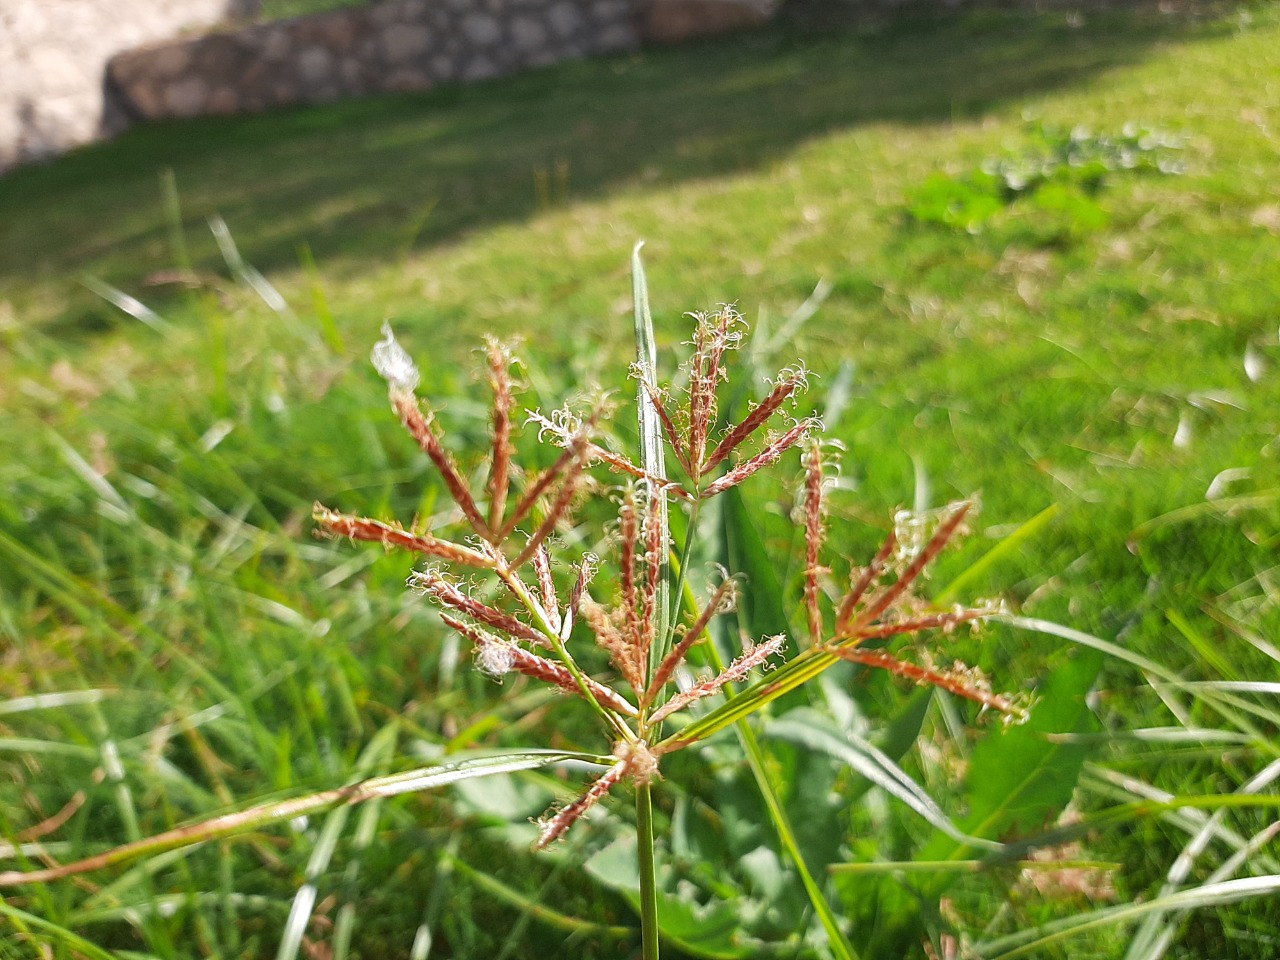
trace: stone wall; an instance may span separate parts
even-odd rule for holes
[[[91,140],[120,126],[120,120],[104,110],[103,70],[110,57],[123,50],[172,36],[185,29],[199,28],[247,11],[242,0],[0,0],[0,171],[19,162],[50,156]]]
[[[633,49],[640,43],[639,22],[633,0],[386,0],[378,3],[230,31],[118,54],[108,65],[108,87],[131,119],[156,119],[253,112],[275,107],[383,92],[425,90],[443,82],[481,80],[569,58]]]
[[[382,0],[291,20],[249,25],[241,19],[255,12],[258,0],[0,0],[0,172],[18,163],[52,156],[76,145],[116,133],[137,121],[255,112],[277,107],[385,92],[425,90],[442,83],[482,80],[565,59],[630,50],[646,41],[671,42],[761,23],[771,16],[779,0]]]

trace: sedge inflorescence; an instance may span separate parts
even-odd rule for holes
[[[492,393],[490,445],[481,468],[464,472],[444,445],[441,427],[416,395],[419,371],[388,329],[373,351],[372,362],[388,384],[391,407],[434,467],[458,511],[464,532],[450,537],[316,506],[315,519],[321,532],[419,553],[428,563],[409,577],[409,585],[438,607],[442,621],[472,645],[477,668],[497,678],[515,672],[583,700],[596,713],[611,742],[611,765],[577,799],[540,820],[537,847],[555,842],[590,808],[624,780],[646,783],[657,775],[662,755],[689,746],[721,728],[704,716],[663,737],[664,722],[762,671],[763,675],[740,699],[757,709],[792,686],[766,671],[805,657],[820,666],[840,660],[881,668],[911,681],[942,688],[1017,719],[1026,713],[1012,698],[994,693],[980,674],[960,664],[940,667],[922,650],[909,657],[888,647],[892,639],[978,623],[1001,610],[994,602],[939,610],[916,597],[913,588],[930,563],[962,530],[972,504],[955,503],[927,517],[907,514],[868,565],[855,569],[844,589],[833,589],[821,556],[826,530],[826,471],[818,418],[781,419],[808,381],[802,364],[783,370],[770,382],[767,393],[740,421],[723,426],[718,393],[729,376],[729,357],[746,334],[738,311],[727,306],[694,316],[695,331],[681,389],[661,385],[647,363],[631,371],[682,476],[676,479],[612,450],[600,436],[605,407],[587,411],[527,412],[525,422],[557,450],[548,468],[528,472],[515,463],[516,386],[510,349],[491,339],[485,351],[485,372]],[[690,511],[689,537],[695,536],[698,505],[750,479],[794,449],[800,449],[804,476],[797,519],[803,528],[806,549],[803,599],[807,636],[789,641],[785,635],[748,638],[737,657],[702,679],[676,683],[692,650],[705,641],[713,618],[732,609],[739,582],[725,575],[701,604],[688,599],[683,572],[672,563],[666,510],[677,502]],[[598,465],[618,479],[616,535],[608,562],[588,553],[561,565],[551,553],[553,534],[570,520]],[[588,674],[573,651],[587,636],[608,655],[613,677]],[[495,580],[499,591],[475,589],[463,576]]]

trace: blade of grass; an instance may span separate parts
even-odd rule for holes
[[[1160,890],[1159,897],[1169,896],[1182,885],[1195,863],[1207,848],[1226,812],[1222,809],[1216,811],[1184,847],[1172,865]],[[1170,922],[1161,914],[1152,914],[1147,917],[1134,936],[1125,960],[1156,960],[1163,955],[1169,933]],[[1274,761],[1263,770],[1240,787],[1236,794],[1254,794],[1269,786],[1280,774],[1280,761]],[[1225,877],[1210,877],[1211,882]]]
[[[969,836],[959,829],[929,795],[893,761],[872,744],[835,729],[811,711],[802,708],[788,712],[784,717],[770,721],[765,735],[789,741],[828,755],[893,796],[918,815],[953,838],[973,846],[990,849],[1000,849],[1002,845],[986,839]]]
[[[191,824],[145,838],[76,862],[42,870],[0,872],[0,887],[44,882],[108,867],[136,858],[239,834],[264,826],[320,812],[339,805],[348,805],[446,786],[462,780],[532,769],[570,760],[601,765],[611,765],[611,759],[589,754],[546,750],[467,758],[451,764],[427,767],[370,779],[288,800],[260,804],[247,809]]]
[[[31,929],[41,931],[43,942],[63,944],[74,949],[84,956],[98,960],[117,960],[112,954],[94,944],[90,941],[54,922],[26,912],[0,899],[0,915],[8,918],[15,927],[24,933]]]
[[[172,330],[168,322],[136,298],[86,273],[80,279],[80,283],[92,292],[130,316],[134,317],[157,333],[166,335]]]
[[[645,779],[635,783],[635,795],[640,887],[640,906],[642,933],[642,957],[646,960],[658,960],[660,950],[652,800],[650,782]],[[646,278],[641,257],[642,241],[635,244],[632,254],[633,306],[637,360],[648,377],[656,366],[656,347]],[[642,468],[651,476],[666,479],[662,427],[656,408],[642,384],[637,384],[637,409]],[[654,634],[657,639],[650,653],[649,675],[653,674],[667,651],[670,595],[665,575],[660,578],[654,606],[655,615]],[[660,488],[657,492],[658,521],[664,556],[669,538],[666,494]]]
[[[858,954],[844,934],[824,893],[814,877],[804,857],[792,826],[768,772],[765,753],[744,715],[734,722],[734,727],[780,843],[799,875],[807,897],[826,933],[831,951],[839,960],[857,960]],[[705,645],[716,672],[724,672],[724,660],[715,644],[710,642]],[[735,692],[731,683],[722,687],[727,707],[747,696]],[[691,587],[686,580],[683,593],[686,605],[696,610],[696,604]],[[810,647],[802,655],[814,652]]]
[[[604,924],[581,919],[556,910],[537,899],[526,896],[492,876],[477,869],[454,856],[445,854],[452,867],[487,892],[554,928],[570,933],[615,938],[633,937],[636,931],[631,927]]]
[[[1059,505],[1055,503],[1046,508],[1022,524],[1010,535],[1002,539],[989,550],[959,573],[935,599],[937,605],[944,606],[957,596],[961,589],[984,574],[991,566],[1035,536],[1056,517],[1059,511]]]
[[[991,960],[1007,960],[1032,954],[1066,938],[1095,928],[1132,922],[1152,913],[1220,907],[1247,899],[1280,894],[1280,875],[1268,875],[1206,884],[1150,901],[1104,908],[1067,918],[997,939],[974,944],[972,948],[975,954]]]
[[[186,242],[182,219],[181,207],[175,172],[172,167],[165,167],[160,171],[159,176],[164,212],[169,225],[171,246],[175,264],[179,270],[188,275],[192,274],[192,264]]]
[[[327,869],[351,809],[347,804],[331,811],[326,818],[307,864],[304,882],[295,896],[277,952],[277,960],[293,960],[297,957],[318,891],[317,882]],[[353,772],[357,776],[366,776],[370,770],[391,758],[399,732],[397,724],[392,721],[374,736],[358,758]],[[365,812],[372,810],[376,813],[376,808],[372,804]]]

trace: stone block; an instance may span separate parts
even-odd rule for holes
[[[177,118],[190,118],[200,115],[207,103],[210,93],[208,85],[202,78],[193,76],[184,78],[167,86],[162,97],[163,109],[166,116]]]
[[[589,14],[593,22],[597,23],[628,22],[632,19],[632,4],[624,0],[596,0],[589,6]]]
[[[164,43],[183,29],[206,26],[227,15],[229,0],[149,0],[145,3],[128,3],[123,0],[0,0],[0,172],[16,161],[45,157],[88,141],[108,128],[114,131],[123,126],[127,113],[113,90],[111,103],[104,94],[104,79],[112,58],[145,44]]]
[[[461,32],[468,41],[478,47],[485,47],[493,45],[501,38],[502,30],[496,18],[490,15],[472,12],[461,19]]]
[[[427,73],[419,69],[401,68],[388,75],[385,82],[385,89],[392,92],[415,92],[429,89],[433,84]]]
[[[639,34],[634,25],[628,22],[610,24],[600,28],[592,34],[591,50],[596,53],[608,53],[634,50],[639,46],[640,40]]]
[[[396,24],[383,30],[381,36],[382,46],[389,64],[399,64],[419,59],[428,51],[431,45],[431,35],[425,27],[415,24]]]
[[[548,32],[546,27],[542,22],[527,15],[519,15],[512,19],[509,30],[513,46],[518,51],[522,53],[528,53],[536,50],[545,45],[548,39]]]
[[[524,66],[542,66],[569,57],[633,49],[645,38],[665,43],[758,24],[767,20],[780,0],[381,0],[312,16],[247,27],[118,54],[109,63],[110,114],[120,127],[130,118],[189,117],[204,113],[229,113],[379,91],[421,90],[442,82],[485,80]],[[17,46],[0,34],[0,63],[19,62],[43,77],[46,102],[65,85],[69,90],[89,75],[97,85],[95,118],[103,114],[101,73],[76,53],[46,52],[35,42]],[[20,22],[28,32],[50,23],[81,46],[91,43],[101,24],[86,12],[127,0],[0,0],[18,8],[17,20],[6,12],[5,24]],[[70,108],[65,102],[42,113],[29,106],[23,122],[5,122],[6,92],[0,84],[0,132],[21,129],[27,142],[52,143]],[[250,0],[151,0],[139,4],[118,36],[156,39],[139,24],[158,7],[169,11],[244,3]],[[0,135],[0,165],[14,150],[5,141]]]
[[[191,56],[189,46],[183,43],[174,43],[153,51],[149,59],[150,63],[150,72],[162,77],[178,77],[190,66]]]
[[[584,19],[580,6],[568,0],[558,0],[548,11],[548,21],[554,34],[561,38],[567,38],[573,35],[581,29],[584,23]]]
[[[206,104],[206,108],[209,113],[217,115],[233,115],[241,111],[240,101],[234,89],[227,87],[220,87],[213,90]]]
[[[490,79],[499,76],[501,72],[497,62],[482,54],[478,54],[470,59],[466,64],[461,73],[459,79],[470,81],[477,81]]]
[[[296,64],[300,77],[304,83],[311,85],[318,85],[330,80],[334,72],[334,58],[328,50],[319,46],[312,46],[303,50],[298,54]]]
[[[644,39],[658,43],[678,43],[692,38],[708,36],[729,31],[761,26],[768,22],[777,10],[776,0],[649,0],[649,5],[644,17],[643,30]]]
[[[450,81],[456,78],[457,74],[456,62],[454,58],[446,54],[441,53],[431,57],[426,66],[430,77],[437,83]]]

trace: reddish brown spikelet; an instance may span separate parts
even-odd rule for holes
[[[510,367],[511,358],[506,348],[492,338],[487,343],[487,355],[489,366],[489,377],[494,396],[492,417],[493,433],[493,453],[487,485],[490,497],[489,528],[498,531],[502,525],[508,491],[510,462],[514,449],[510,441],[513,400]]]
[[[807,382],[802,368],[784,374],[764,401],[754,408],[742,422],[730,430],[708,457],[701,470],[701,475],[704,475],[725,460],[733,450],[759,429],[795,391]]]
[[[692,469],[687,457],[676,426],[665,405],[665,398],[660,390],[652,384],[642,374],[641,383],[655,409],[669,442],[670,446],[682,468],[688,473],[692,475]]]
[[[961,502],[954,506],[925,546],[895,583],[872,602],[854,619],[851,629],[855,633],[862,627],[873,622],[907,591],[924,570],[937,556],[957,532],[972,506],[971,502]]]
[[[703,452],[710,419],[714,416],[715,386],[708,375],[709,359],[712,336],[712,323],[704,313],[693,314],[696,321],[694,341],[694,353],[689,362],[689,449],[687,458],[695,474],[701,473]]]
[[[594,576],[599,559],[593,554],[587,553],[583,558],[579,568],[579,574],[571,591],[567,614],[564,623],[566,629],[561,632],[566,638],[569,629],[579,613],[582,600],[586,594],[586,588]]]
[[[662,689],[669,681],[694,644],[701,638],[712,617],[731,608],[735,585],[734,581],[726,580],[721,583],[688,630],[659,665],[646,691],[643,699],[646,704],[651,703],[660,693]]]
[[[837,610],[836,621],[836,637],[844,635],[848,630],[849,624],[858,605],[871,587],[883,576],[889,559],[895,551],[897,543],[896,534],[891,531],[888,537],[869,565],[860,572],[857,580],[853,583],[849,592],[843,597]]]
[[[649,500],[644,522],[646,577],[642,596],[639,643],[641,656],[646,662],[655,637],[656,625],[656,597],[661,578],[661,567],[666,555],[667,545],[663,539],[662,511],[664,507],[659,490],[651,485]]]
[[[442,605],[463,613],[505,634],[544,646],[549,645],[547,639],[527,624],[500,610],[482,603],[465,594],[436,571],[428,570],[412,574],[410,578],[410,585],[430,596]]]
[[[543,849],[563,836],[569,828],[626,776],[628,769],[627,761],[623,760],[614,765],[593,783],[583,795],[548,818],[539,822],[540,831],[534,849]]]
[[[412,534],[396,524],[390,524],[367,518],[352,516],[335,512],[318,503],[313,506],[313,518],[328,533],[357,540],[382,543],[386,546],[392,546],[474,567],[489,568],[494,565],[492,559],[467,547],[428,535]]]
[[[999,612],[999,607],[984,607],[982,608],[962,608],[894,622],[876,624],[859,630],[855,636],[844,640],[849,645],[906,634],[911,634],[931,629],[941,629],[945,632],[949,632],[961,624],[977,622],[992,616]]]
[[[699,700],[715,693],[728,683],[742,681],[752,669],[766,662],[768,658],[780,652],[785,645],[786,637],[780,634],[765,640],[746,653],[736,659],[720,674],[673,697],[649,718],[651,724],[656,724],[672,714]]]
[[[530,413],[529,422],[538,424],[540,437],[549,435],[561,446],[567,448],[579,442],[586,442],[587,460],[604,463],[614,471],[629,474],[661,488],[675,496],[688,500],[693,499],[690,494],[673,481],[651,476],[643,469],[626,459],[590,441],[589,430],[594,425],[598,413],[588,422],[586,431],[578,425],[576,419],[566,411],[559,411],[549,416],[536,412]]]
[[[708,434],[718,412],[716,391],[723,372],[722,363],[725,352],[736,343],[741,334],[737,328],[742,322],[742,318],[732,306],[722,305],[718,313],[711,317],[701,314],[696,314],[695,352],[690,365],[689,449],[688,460],[694,474],[699,477],[706,472],[704,462]]]
[[[1018,720],[1024,720],[1027,715],[1027,711],[1006,696],[994,693],[975,682],[972,672],[960,665],[955,669],[947,671],[903,661],[883,651],[871,650],[855,647],[831,647],[830,652],[843,659],[864,665],[883,669],[921,685],[931,685],[965,698]]]
[[[544,611],[553,630],[558,632],[561,627],[561,622],[558,602],[551,570],[549,552],[544,540],[535,552],[533,559]]]
[[[641,468],[628,460],[597,445],[591,443],[589,455],[590,459],[602,462],[615,471],[625,473],[643,480],[650,485],[683,500],[690,501],[694,498],[691,494],[674,481],[650,475]]]
[[[789,449],[802,439],[818,422],[813,419],[806,419],[796,424],[773,442],[763,451],[746,461],[735,466],[723,476],[708,486],[704,492],[704,497],[712,497],[743,482],[763,467],[773,464]]]
[[[583,450],[574,460],[547,515],[527,544],[512,564],[513,569],[518,568],[530,559],[538,548],[554,530],[567,511],[577,491],[579,482],[582,476],[586,458]]]
[[[572,447],[565,450],[549,468],[541,474],[535,482],[525,490],[518,501],[514,510],[501,528],[499,539],[504,540],[512,533],[518,524],[530,512],[537,501],[578,458],[579,451]]]
[[[810,643],[819,643],[822,630],[821,614],[819,603],[819,576],[821,569],[819,562],[819,550],[824,536],[823,519],[823,469],[819,444],[815,441],[809,445],[806,460],[805,515],[806,564],[804,590],[807,613]]]
[[[620,540],[619,559],[622,608],[627,633],[634,644],[640,645],[641,632],[636,577],[636,549],[639,537],[639,524],[633,491],[628,489],[624,495],[620,510]]]
[[[637,646],[633,639],[619,631],[605,610],[597,604],[588,596],[584,596],[580,604],[580,609],[583,617],[591,628],[600,646],[610,654],[610,660],[638,695],[644,688],[643,674]]]
[[[490,659],[502,661],[504,669],[515,671],[535,679],[548,683],[581,697],[584,691],[570,672],[561,665],[524,649],[516,644],[491,635],[475,626],[445,614],[441,614],[442,621],[472,641],[478,652],[497,647],[502,655]],[[583,677],[583,685],[598,704],[631,717],[638,715],[636,708],[610,688],[588,677]]]
[[[493,539],[488,525],[481,515],[468,486],[459,473],[432,426],[431,418],[423,412],[416,398],[411,392],[393,389],[391,395],[393,405],[403,423],[420,447],[428,456],[436,467],[452,497],[476,533],[485,539]]]
[[[581,696],[583,691],[571,673],[563,666],[512,644],[513,661],[512,669],[545,682],[551,683],[568,692]],[[603,707],[634,718],[638,713],[637,709],[614,690],[584,675],[583,684],[592,698]]]

